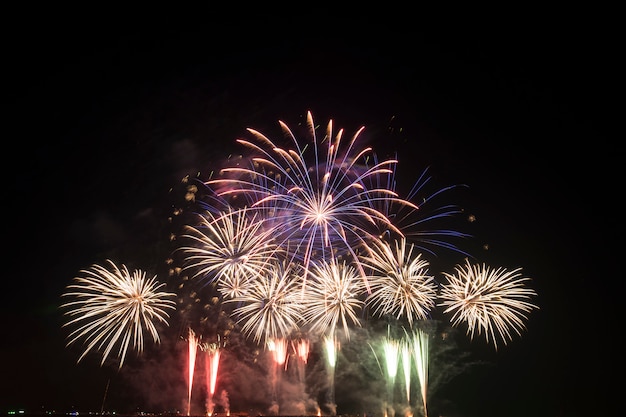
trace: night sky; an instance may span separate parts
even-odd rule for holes
[[[616,407],[616,381],[623,370],[623,356],[617,356],[623,317],[618,298],[625,288],[616,248],[621,246],[621,139],[611,127],[617,119],[617,40],[609,22],[567,23],[549,17],[526,19],[524,23],[456,24],[427,25],[427,16],[409,17],[403,12],[357,17],[226,19],[195,12],[107,18],[86,13],[80,19],[50,18],[52,11],[27,18],[14,16],[20,27],[4,38],[4,94],[6,106],[5,159],[5,269],[0,318],[4,335],[0,344],[0,413],[19,408],[31,411],[99,410],[107,381],[112,381],[108,401],[132,412],[142,403],[126,403],[115,367],[100,367],[97,356],[76,364],[78,349],[66,349],[60,295],[80,270],[109,258],[160,274],[168,248],[168,221],[183,176],[206,175],[239,150],[235,142],[249,126],[273,136],[280,133],[278,119],[295,126],[309,109],[322,126],[330,119],[349,134],[365,125],[364,137],[381,153],[399,151],[399,168],[409,183],[428,166],[436,184],[468,184],[462,204],[478,221],[469,225],[479,260],[511,268],[521,266],[539,295],[525,332],[496,353],[480,338],[464,345],[472,360],[487,360],[491,365],[453,379],[448,388],[461,416],[562,416],[599,415]]]

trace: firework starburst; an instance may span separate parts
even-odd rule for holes
[[[183,251],[185,258],[185,268],[194,270],[194,276],[209,282],[217,281],[220,292],[227,297],[237,297],[242,295],[247,285],[247,281],[257,276],[266,274],[278,249],[271,239],[272,233],[262,228],[263,223],[257,219],[256,214],[250,214],[249,210],[241,209],[215,214],[208,211],[199,216],[200,224],[194,227],[188,225],[187,232],[182,238],[190,241],[189,245],[179,248]]]
[[[72,300],[65,303],[60,307],[68,309],[64,314],[72,318],[62,326],[77,327],[69,335],[68,345],[82,340],[85,348],[78,361],[82,360],[91,350],[102,351],[102,365],[114,349],[118,350],[119,368],[123,365],[127,352],[131,346],[139,352],[143,351],[145,330],[149,332],[155,343],[161,342],[155,322],[167,323],[169,316],[166,310],[175,309],[174,294],[161,291],[165,284],[157,282],[156,276],[146,280],[146,273],[137,269],[131,274],[124,264],[119,269],[112,261],[107,260],[108,268],[98,265],[82,271],[83,275],[75,278],[73,284],[69,285],[63,296]]]
[[[304,284],[313,258],[329,262],[340,253],[344,253],[356,260],[358,250],[375,237],[378,223],[398,232],[385,215],[374,207],[373,200],[393,200],[400,204],[417,207],[409,202],[398,198],[395,192],[386,188],[369,188],[364,185],[372,182],[371,177],[390,173],[395,160],[387,160],[365,168],[364,161],[371,152],[370,148],[357,148],[357,140],[363,128],[359,129],[347,144],[342,143],[343,129],[334,134],[332,119],[328,124],[324,137],[320,141],[310,111],[307,115],[307,125],[312,144],[302,146],[285,123],[280,124],[286,136],[291,139],[292,149],[283,149],[258,131],[248,128],[255,140],[238,140],[253,151],[252,163],[249,168],[238,166],[223,169],[223,178],[208,181],[207,185],[218,188],[219,197],[246,195],[241,201],[251,202],[250,207],[266,211],[269,204],[273,207],[272,223],[278,244],[289,249],[293,260],[297,259],[304,267]],[[364,276],[361,266],[356,262],[356,266]]]
[[[414,250],[414,245],[408,245],[406,239],[402,238],[398,241],[393,242],[394,248],[389,243],[379,242],[370,253],[362,258],[364,263],[372,269],[372,275],[367,277],[371,285],[371,293],[365,302],[373,308],[374,313],[380,316],[391,315],[398,319],[405,318],[411,327],[415,320],[426,319],[431,309],[435,307],[437,292],[437,285],[432,277],[428,272],[428,262],[422,258],[421,253]]]
[[[304,307],[303,316],[309,332],[333,336],[340,324],[347,338],[349,339],[349,325],[361,326],[357,312],[363,307],[364,303],[361,299],[364,292],[363,282],[355,268],[345,262],[334,261],[315,264],[311,272],[311,277],[301,300]]]
[[[240,305],[232,311],[242,326],[243,333],[251,337],[256,343],[261,344],[272,340],[284,338],[298,329],[298,324],[300,320],[301,306],[300,300],[299,281],[293,270],[292,264],[272,263],[266,276],[258,276],[250,280],[246,290],[242,295],[226,301]]]
[[[443,272],[448,281],[443,287],[440,294],[441,301],[439,305],[445,307],[444,313],[452,313],[451,323],[456,326],[463,322],[468,326],[467,333],[473,339],[476,332],[484,334],[488,343],[492,341],[496,350],[498,337],[506,344],[508,340],[512,340],[511,330],[515,331],[519,336],[524,328],[528,313],[538,307],[529,300],[537,294],[524,284],[531,279],[522,276],[520,268],[509,271],[503,268],[493,268],[486,265],[473,265],[466,259],[465,265],[456,265],[454,274]]]

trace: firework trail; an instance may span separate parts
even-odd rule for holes
[[[271,240],[271,231],[265,231],[261,228],[262,222],[258,221],[256,214],[243,210],[231,210],[217,214],[207,211],[199,216],[200,224],[195,227],[187,226],[187,233],[181,237],[190,241],[190,245],[179,248],[185,255],[185,268],[194,270],[194,276],[209,282],[217,280],[219,290],[224,296],[232,298],[242,296],[246,289],[248,280],[258,276],[266,274],[276,254],[277,247]]]
[[[385,215],[390,223],[394,225],[396,229],[389,229],[387,223],[380,223],[378,232],[381,239],[392,241],[401,238],[407,238],[423,253],[437,256],[439,249],[444,249],[470,256],[453,242],[457,240],[470,238],[472,236],[454,229],[440,228],[433,228],[435,225],[457,216],[464,212],[462,208],[456,205],[447,204],[435,206],[439,198],[457,189],[468,188],[465,184],[452,185],[430,191],[428,189],[432,182],[432,178],[429,173],[429,168],[425,168],[411,189],[401,201],[412,201],[414,205],[403,204],[394,199],[380,199],[372,201],[374,208]],[[375,183],[369,184],[373,188],[385,188],[395,192],[397,188],[396,174],[399,167],[396,163],[390,171],[370,178]],[[378,158],[374,155],[374,164],[377,164]],[[401,231],[401,235],[393,232],[397,230]]]
[[[398,241],[394,241],[395,251],[388,242],[377,242],[367,256],[362,256],[362,262],[371,268],[372,274],[367,276],[371,287],[371,292],[366,299],[366,303],[377,316],[393,315],[396,319],[405,318],[411,327],[416,320],[422,320],[427,318],[431,309],[435,307],[437,292],[437,285],[432,276],[428,274],[428,262],[421,257],[421,253],[413,254],[414,245],[408,246],[406,239],[402,238]]]
[[[410,404],[411,373],[412,355],[409,344],[407,340],[403,340],[400,345],[399,349],[400,357],[401,362],[403,371],[407,404]]]
[[[273,360],[273,368],[271,386],[272,384],[273,400],[274,404],[278,405],[278,386],[281,379],[281,369],[287,365],[288,350],[287,348],[288,344],[286,339],[282,338],[273,338],[267,340],[267,350],[271,353]]]
[[[86,347],[78,359],[78,363],[92,350],[102,351],[103,355],[101,365],[103,365],[112,350],[117,347],[120,368],[122,367],[128,350],[131,345],[139,353],[143,352],[144,341],[144,331],[148,331],[155,343],[159,343],[160,339],[155,322],[160,322],[167,325],[169,316],[166,310],[175,309],[174,294],[160,291],[166,284],[157,282],[157,276],[146,280],[146,273],[136,269],[131,275],[124,264],[119,269],[112,261],[107,260],[108,268],[99,265],[80,271],[85,275],[74,278],[74,284],[67,286],[66,291],[62,296],[74,299],[61,305],[62,309],[69,309],[63,314],[72,318],[62,326],[78,326],[68,336],[68,346],[81,340]]]
[[[196,336],[192,329],[190,327],[188,335],[188,349],[189,353],[188,362],[188,402],[187,415],[190,416],[191,406],[191,400],[193,385],[195,365],[199,339]]]
[[[399,362],[400,346],[400,342],[388,336],[383,342],[383,347],[385,363],[385,368],[387,375],[387,406],[385,411],[385,415],[388,415],[389,411],[392,411],[393,401],[393,389],[397,375]]]
[[[250,169],[239,166],[222,169],[224,177],[206,182],[208,186],[217,187],[219,197],[225,197],[245,194],[244,201],[252,201],[251,208],[261,208],[265,212],[269,204],[273,206],[274,214],[271,220],[279,246],[291,248],[291,260],[297,260],[304,266],[303,285],[306,285],[309,266],[314,258],[328,262],[337,256],[337,252],[344,253],[357,260],[357,248],[366,247],[369,241],[378,239],[374,232],[377,224],[386,224],[388,229],[399,232],[389,221],[386,215],[372,206],[372,201],[387,199],[416,208],[414,204],[399,198],[394,191],[384,188],[368,189],[364,184],[372,177],[391,172],[391,168],[397,161],[387,160],[365,169],[358,163],[371,153],[371,148],[359,149],[355,144],[363,128],[359,129],[344,148],[342,142],[343,130],[339,130],[334,138],[332,119],[328,124],[325,137],[318,139],[312,116],[308,111],[307,118],[308,133],[312,141],[312,150],[308,150],[308,145],[302,146],[285,123],[279,122],[286,136],[290,138],[294,149],[283,149],[259,132],[248,128],[256,141],[237,140],[254,152]],[[356,266],[364,277],[362,269],[357,261]]]
[[[292,347],[298,359],[298,378],[301,383],[305,383],[305,374],[306,364],[308,363],[308,359],[310,351],[310,342],[308,339],[298,338],[297,341],[292,341]]]
[[[495,269],[485,265],[473,265],[466,259],[465,265],[456,265],[454,274],[443,272],[448,281],[443,287],[440,294],[442,301],[439,305],[447,308],[443,313],[452,313],[451,323],[456,326],[463,322],[468,326],[467,333],[473,341],[476,330],[480,335],[483,331],[488,344],[491,340],[496,350],[498,337],[506,346],[507,340],[512,340],[511,328],[519,335],[525,327],[525,321],[529,312],[539,307],[529,301],[536,294],[534,290],[525,287],[524,283],[530,279],[521,276],[521,268],[510,271],[503,268]]]
[[[212,415],[214,410],[215,405],[213,401],[216,385],[220,359],[220,353],[221,355],[219,336],[217,343],[203,343],[198,347],[206,353],[205,361],[207,384],[207,398],[206,405],[207,415]]]
[[[411,407],[411,398],[410,394],[411,388],[412,367],[414,363],[419,382],[425,416],[427,417],[426,404],[426,398],[428,371],[428,334],[419,329],[414,329],[410,333],[403,327],[404,337],[392,337],[392,328],[388,325],[386,337],[382,338],[381,344],[382,356],[382,365],[376,350],[370,345],[382,374],[385,378],[387,392],[385,402],[384,415],[395,415],[394,402],[395,385],[399,374],[399,370],[402,369],[404,380],[404,385],[407,407]],[[406,415],[413,415],[407,408]]]
[[[327,398],[327,406],[332,410],[332,415],[336,414],[335,385],[335,373],[337,358],[337,352],[340,346],[338,341],[333,334],[323,337],[324,347],[326,355],[329,386]]]
[[[427,408],[428,371],[429,363],[429,341],[428,334],[419,329],[414,331],[410,344],[413,350],[413,354],[420,386],[420,390],[424,411],[424,416],[428,417]]]
[[[267,340],[267,351],[271,352],[274,363],[281,366],[286,366],[288,355],[288,341],[283,338],[274,338]]]

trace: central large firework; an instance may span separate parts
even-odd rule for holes
[[[289,142],[287,149],[275,143],[256,130],[248,129],[254,140],[238,139],[239,143],[246,146],[253,152],[249,166],[236,166],[223,169],[221,178],[209,181],[207,185],[214,188],[219,196],[228,197],[256,212],[260,212],[266,229],[271,229],[274,239],[286,252],[290,262],[296,261],[303,266],[303,284],[305,284],[313,260],[331,262],[340,257],[349,257],[364,278],[365,273],[358,259],[359,252],[367,248],[372,241],[377,240],[381,229],[400,233],[384,212],[379,209],[381,200],[416,209],[416,205],[407,200],[399,198],[393,189],[382,187],[370,188],[378,177],[392,174],[397,160],[386,160],[369,166],[367,162],[375,160],[371,148],[361,149],[355,145],[363,127],[345,142],[343,129],[333,132],[333,122],[329,122],[323,136],[319,138],[310,111],[307,115],[307,126],[311,140],[310,144],[302,145],[285,123],[279,122]]]

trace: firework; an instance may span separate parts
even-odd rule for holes
[[[267,343],[267,350],[272,353],[272,357],[275,363],[279,365],[285,365],[287,360],[288,354],[288,343],[286,339],[282,338],[277,338],[275,339],[268,339],[266,345]]]
[[[407,404],[410,404],[411,370],[412,357],[409,344],[405,339],[400,345],[399,350],[400,354],[400,358],[404,377],[405,389]]]
[[[188,363],[188,401],[187,416],[191,415],[190,414],[191,406],[191,399],[193,387],[194,375],[197,352],[198,348],[199,339],[190,327],[188,334],[188,348],[189,352]]]
[[[299,360],[297,362],[297,366],[299,381],[304,383],[305,379],[305,373],[307,362],[308,364],[310,349],[310,342],[308,339],[298,338],[292,341],[292,348],[296,356]]]
[[[412,339],[409,341],[413,349],[413,354],[418,378],[420,385],[420,391],[422,399],[422,403],[424,410],[424,415],[428,417],[427,408],[428,374],[429,364],[429,338],[428,334],[419,329],[414,331]]]
[[[189,271],[192,284],[211,284],[206,288],[194,288],[189,295],[196,306],[214,314],[215,320],[204,314],[199,323],[205,332],[216,330],[223,317],[238,322],[227,330],[237,332],[266,349],[273,359],[271,381],[273,406],[293,395],[309,398],[305,373],[312,345],[324,350],[329,381],[326,404],[335,415],[335,371],[339,350],[340,330],[349,342],[352,327],[353,338],[379,331],[376,325],[357,332],[353,327],[361,325],[362,317],[384,319],[389,328],[380,350],[385,356],[384,371],[377,350],[372,349],[387,386],[385,413],[394,412],[394,386],[402,368],[406,401],[410,408],[412,365],[414,359],[425,416],[428,381],[429,336],[417,328],[420,320],[427,320],[437,304],[438,285],[428,271],[430,264],[424,257],[443,248],[466,254],[452,242],[470,236],[450,229],[440,222],[463,212],[456,205],[437,205],[439,198],[462,185],[428,191],[433,180],[425,169],[405,198],[396,191],[397,158],[380,161],[372,149],[357,146],[363,127],[346,141],[343,130],[334,131],[332,119],[320,132],[307,112],[305,125],[308,143],[301,143],[284,122],[278,122],[288,141],[286,148],[253,129],[247,129],[253,139],[238,140],[251,154],[229,159],[229,166],[204,183],[210,202],[200,202],[197,224],[187,226],[181,237],[182,268]],[[120,270],[111,263],[113,271],[95,265],[65,296],[75,296],[77,300],[64,305],[80,328],[72,333],[68,345],[83,338],[87,347],[80,359],[91,350],[104,350],[102,363],[119,344],[120,368],[131,343],[141,352],[146,327],[158,342],[154,322],[166,320],[165,309],[175,305],[155,282],[144,283],[144,290],[126,291],[127,281],[144,281],[139,270],[131,277],[124,267]],[[500,340],[510,340],[513,330],[520,335],[527,314],[535,307],[529,300],[536,293],[524,287],[520,272],[474,266],[456,266],[456,274],[448,274],[439,296],[446,314],[452,314],[451,325],[467,324],[469,335],[482,334],[497,348]],[[210,416],[215,410],[215,394],[220,358],[219,337],[217,344],[202,344],[189,327],[189,344],[187,416],[191,414],[191,400],[197,349],[205,351],[206,413]],[[282,372],[290,361],[289,346],[297,362],[300,391],[279,392]],[[400,322],[405,338],[391,336],[392,322]],[[185,200],[195,202],[198,186],[189,184]]]
[[[214,408],[213,397],[214,397],[221,353],[219,335],[218,337],[217,343],[203,343],[199,345],[200,349],[205,352],[205,358],[206,380],[207,392],[206,407],[207,415],[209,416],[213,414]]]
[[[216,215],[208,211],[200,216],[200,225],[196,227],[187,227],[188,233],[183,235],[183,239],[189,239],[190,245],[180,248],[185,256],[186,269],[194,269],[194,276],[209,282],[217,281],[219,290],[224,296],[232,298],[242,296],[247,286],[247,280],[266,273],[275,254],[277,249],[271,240],[271,232],[265,231],[261,228],[262,223],[258,221],[254,213],[248,218],[249,212],[245,210],[230,210]]]
[[[438,199],[457,189],[468,188],[464,183],[437,188],[432,187],[432,178],[427,167],[420,175],[404,198],[400,200],[392,199],[379,199],[372,202],[375,208],[386,216],[389,223],[393,224],[396,229],[390,229],[386,223],[379,224],[378,234],[381,239],[389,241],[405,237],[411,241],[421,252],[436,256],[439,249],[446,249],[469,256],[466,252],[456,245],[453,241],[471,237],[471,235],[456,230],[435,226],[451,218],[463,214],[463,209],[457,205],[445,204],[437,206]],[[397,184],[395,176],[399,165],[395,164],[388,173],[371,178],[378,182],[371,187],[385,188],[396,192]],[[410,205],[398,202],[409,201],[415,203]],[[394,230],[399,230],[402,234],[398,234]],[[375,164],[378,158],[374,156]]]
[[[395,381],[397,375],[400,353],[400,341],[387,337],[383,342],[383,347],[385,362],[385,367],[387,374],[387,376],[392,386]]]
[[[467,333],[473,339],[476,331],[480,334],[484,332],[487,343],[492,342],[497,351],[497,342],[499,337],[505,344],[512,339],[511,329],[520,335],[525,326],[528,312],[539,307],[529,301],[536,294],[534,290],[525,287],[525,282],[531,279],[521,276],[521,268],[509,271],[503,268],[495,269],[485,265],[473,265],[466,259],[465,265],[456,265],[455,274],[443,273],[448,281],[442,288],[440,297],[443,301],[438,305],[446,307],[444,313],[452,313],[451,323],[456,326],[463,322],[468,326]]]
[[[266,339],[266,347],[273,359],[273,367],[272,372],[268,375],[271,377],[272,395],[272,402],[277,403],[279,395],[278,390],[281,378],[281,374],[280,369],[284,366],[286,370],[288,354],[288,344],[286,339],[281,338]]]
[[[292,346],[298,358],[305,364],[308,362],[308,358],[310,350],[310,341],[307,339],[298,339],[297,342],[295,341],[292,342]]]
[[[334,335],[338,325],[341,325],[346,336],[349,340],[349,328],[350,324],[361,326],[357,313],[363,306],[364,302],[360,298],[364,291],[363,281],[354,267],[344,262],[334,260],[329,263],[323,262],[314,266],[311,272],[311,278],[306,288],[306,292],[301,300],[303,307],[303,318],[310,332],[319,334]]]
[[[394,242],[395,250],[387,242],[379,242],[369,254],[362,257],[363,263],[369,266],[372,270],[372,275],[367,276],[371,286],[371,292],[365,302],[373,308],[373,312],[379,316],[392,315],[397,319],[406,318],[410,327],[415,320],[426,319],[430,311],[435,305],[437,286],[433,277],[428,274],[428,262],[421,257],[421,253],[413,253],[414,245],[407,245],[407,240],[403,238]]]
[[[259,132],[248,128],[256,141],[241,140],[237,141],[254,151],[251,168],[239,166],[223,169],[224,178],[208,181],[207,185],[219,188],[218,195],[224,197],[245,194],[244,201],[252,201],[251,208],[261,208],[264,213],[272,206],[272,228],[280,246],[289,248],[292,259],[297,259],[304,266],[303,285],[305,284],[312,258],[329,262],[340,253],[346,253],[356,260],[358,249],[374,239],[377,224],[386,224],[388,228],[398,232],[383,213],[373,207],[372,202],[378,200],[390,200],[417,208],[412,203],[398,198],[394,191],[384,188],[368,189],[365,185],[373,177],[391,172],[391,168],[397,161],[387,160],[370,167],[363,168],[363,162],[371,152],[371,148],[359,149],[355,144],[363,128],[359,129],[346,146],[342,144],[343,130],[339,130],[333,139],[333,122],[329,121],[324,139],[318,139],[310,111],[307,115],[307,125],[313,148],[308,150],[309,145],[302,146],[285,123],[279,122],[284,132],[292,141],[294,149],[283,149]],[[356,267],[363,272],[357,262]]]
[[[160,339],[155,322],[160,322],[166,325],[169,318],[167,309],[175,309],[175,301],[171,299],[175,294],[159,291],[166,285],[158,282],[156,278],[146,279],[146,273],[136,269],[131,275],[124,264],[119,268],[111,261],[107,259],[108,269],[98,264],[80,272],[85,275],[74,278],[74,284],[69,285],[66,292],[61,296],[73,299],[60,307],[68,310],[64,314],[72,318],[62,326],[77,327],[68,337],[68,346],[82,339],[85,349],[77,361],[83,359],[92,350],[101,351],[103,355],[101,364],[103,364],[114,349],[117,348],[120,368],[123,364],[128,350],[131,346],[139,353],[143,351],[145,331],[149,332],[154,342],[159,343]]]
[[[324,350],[326,354],[326,359],[329,387],[327,394],[327,405],[331,407],[334,411],[336,406],[335,401],[335,371],[337,360],[337,353],[340,347],[340,345],[334,334],[330,334],[323,337]]]
[[[394,401],[393,389],[397,375],[399,362],[400,342],[388,336],[383,340],[383,348],[385,365],[387,392],[386,405],[385,409],[390,408]],[[385,415],[388,415],[386,410]]]
[[[293,269],[293,264],[273,263],[268,270],[268,276],[258,276],[250,280],[247,291],[243,295],[226,301],[240,305],[233,310],[233,314],[242,326],[242,332],[259,344],[273,340],[284,338],[297,329],[301,311],[299,280]]]

